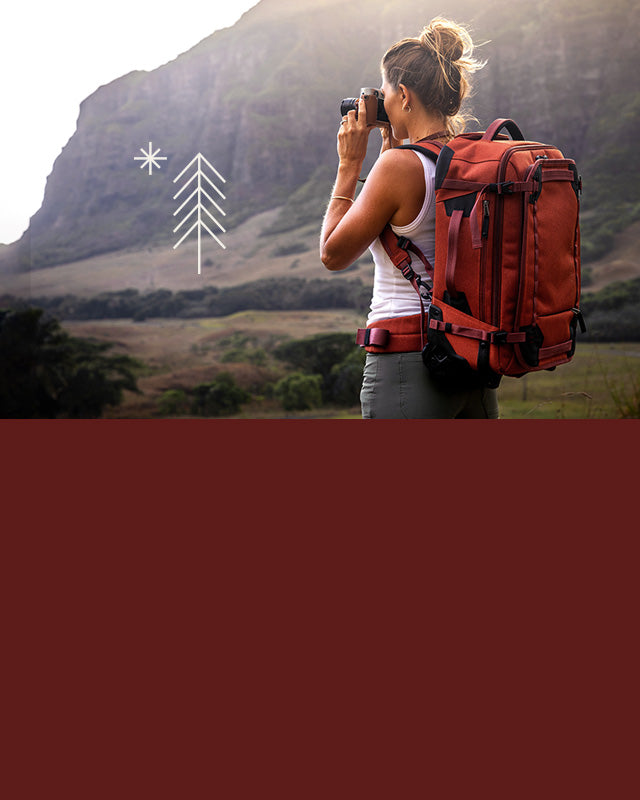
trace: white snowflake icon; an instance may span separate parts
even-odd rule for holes
[[[158,148],[153,152],[152,142],[150,140],[148,151],[146,151],[142,148],[139,149],[143,154],[143,156],[138,156],[134,157],[134,160],[140,160],[144,162],[141,165],[141,169],[148,165],[149,171],[149,175],[152,175],[152,167],[162,168],[158,161],[163,160],[167,160],[167,157],[161,157],[157,155],[162,148]]]

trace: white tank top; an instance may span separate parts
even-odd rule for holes
[[[369,248],[374,260],[374,281],[373,292],[367,324],[383,319],[418,314],[421,310],[419,298],[413,286],[392,263],[378,237]],[[435,163],[428,157],[415,151],[411,151],[422,161],[426,188],[425,197],[421,210],[412,222],[404,226],[391,226],[393,231],[398,235],[407,237],[419,248],[433,266],[435,255]],[[427,276],[424,265],[417,255],[409,253],[412,257],[412,267],[423,279]],[[423,300],[425,312],[428,308],[428,302]]]

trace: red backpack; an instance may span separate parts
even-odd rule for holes
[[[487,385],[496,387],[503,375],[518,377],[532,371],[550,369],[569,362],[575,353],[577,326],[586,331],[580,308],[580,254],[579,201],[581,181],[574,161],[566,157],[554,146],[526,140],[513,120],[497,118],[486,131],[457,135],[446,145],[430,142],[399,146],[425,153],[436,162],[435,188],[436,206],[435,261],[433,269],[419,249],[404,237],[397,237],[388,224],[380,237],[393,263],[411,283],[419,295],[423,312],[412,317],[381,320],[358,332],[356,342],[371,352],[395,352],[420,349],[431,374],[451,382],[476,377]],[[424,283],[411,267],[411,252],[424,262],[429,279]],[[431,301],[427,315],[424,310],[423,299]],[[512,138],[500,133],[504,127]]]

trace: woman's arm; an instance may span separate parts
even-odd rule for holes
[[[364,253],[388,222],[396,218],[414,194],[424,193],[422,170],[416,170],[415,156],[411,152],[392,149],[391,134],[383,135],[383,144],[380,156],[374,165],[358,198],[352,203],[350,199],[354,197],[358,179],[367,150],[368,137],[373,126],[367,126],[364,100],[360,97],[357,121],[353,110],[349,112],[338,133],[339,166],[332,194],[323,222],[320,238],[320,257],[326,268],[332,271],[345,269]]]
[[[331,248],[326,247],[335,230],[352,206],[362,165],[367,153],[368,138],[372,128],[366,125],[366,108],[362,95],[358,103],[358,119],[354,110],[349,112],[342,120],[337,137],[337,147],[339,162],[336,179],[322,225],[320,240],[320,251],[321,259],[326,267],[331,270],[337,270],[345,268],[363,252],[366,246],[350,261],[341,265],[335,262]]]

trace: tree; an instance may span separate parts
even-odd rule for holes
[[[290,364],[296,371],[318,375],[321,379],[321,402],[350,406],[358,403],[365,355],[365,351],[354,343],[354,338],[351,334],[338,332],[327,334],[318,334],[304,339],[288,341],[275,348],[274,354],[277,358]]]
[[[212,382],[195,386],[193,390],[192,413],[202,416],[216,417],[236,413],[240,409],[242,404],[251,400],[251,395],[236,384],[232,375],[227,372],[222,372]]]
[[[278,346],[274,352],[275,357],[290,364],[296,370],[318,375],[322,378],[322,397],[324,402],[331,402],[332,370],[336,364],[342,363],[346,358],[354,353],[360,354],[360,349],[354,342],[354,338],[351,334],[339,333],[320,334],[298,340],[288,341]]]
[[[276,385],[274,391],[282,406],[285,411],[309,410],[322,404],[321,379],[320,375],[311,375],[295,372],[281,379]]]
[[[173,416],[188,412],[188,399],[186,393],[180,389],[172,389],[164,392],[158,403],[159,411],[163,417]]]
[[[101,416],[106,406],[115,406],[121,403],[124,389],[139,393],[134,372],[140,363],[126,355],[108,355],[111,344],[73,337],[63,331],[55,318],[46,316],[41,308],[0,309],[0,418],[95,418]]]
[[[357,351],[350,352],[340,363],[333,365],[327,384],[327,391],[332,401],[338,405],[347,406],[357,405],[360,400],[360,395],[366,351],[359,347]]]

